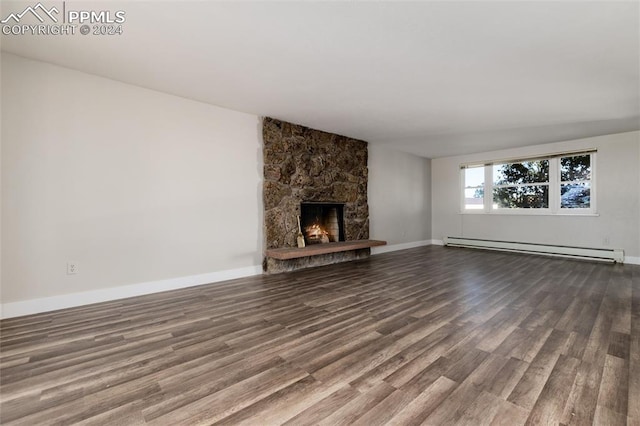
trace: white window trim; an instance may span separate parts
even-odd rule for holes
[[[460,213],[474,215],[480,214],[499,215],[565,216],[582,216],[587,217],[600,216],[597,209],[596,178],[597,149],[590,149],[583,151],[560,153],[543,156],[495,161],[477,162],[460,166]],[[539,159],[549,159],[549,182],[529,184],[530,185],[549,185],[549,208],[492,208],[493,178],[493,165],[541,160]],[[588,182],[590,186],[590,208],[561,208],[561,169],[560,158],[585,154],[590,154],[591,175],[589,181],[575,181],[579,182]],[[484,183],[484,201],[483,208],[477,209],[466,209],[465,203],[465,168],[484,167],[485,178]],[[500,187],[521,186],[528,186],[528,184],[514,184],[515,185],[499,185]]]
[[[560,164],[559,157],[556,159],[558,170],[557,176],[558,180],[557,187],[558,185],[558,196],[556,202],[558,203],[557,214],[566,215],[577,215],[581,214],[590,215],[598,215],[597,213],[596,174],[596,168],[597,156],[595,151],[590,153],[591,178],[587,181],[574,181],[577,182],[588,182],[590,187],[590,208],[586,209],[582,208],[564,209],[560,207],[561,202],[560,195],[560,188],[563,183],[561,180]],[[569,155],[563,155],[562,157],[571,156]],[[567,181],[565,184],[571,182]]]

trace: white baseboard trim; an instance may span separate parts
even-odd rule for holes
[[[248,267],[175,278],[141,283],[102,289],[92,291],[73,293],[62,295],[0,304],[0,318],[8,318],[34,314],[85,305],[144,295],[206,284],[262,274],[262,266],[257,265]]]
[[[635,257],[625,256],[624,261],[624,263],[636,265],[640,265],[640,257]]]
[[[371,248],[371,254],[373,255],[402,250],[424,246],[431,245],[433,240],[422,240],[424,241],[419,241],[389,245],[374,247]]]
[[[431,240],[431,244],[434,245],[444,246],[444,241],[442,240]]]

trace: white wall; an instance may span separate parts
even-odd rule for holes
[[[370,144],[368,165],[369,169],[368,196],[370,215],[370,238],[384,240],[391,246],[406,247],[417,245],[431,239],[431,195],[430,168],[431,160],[409,154]],[[386,252],[387,248],[373,249],[373,253]]]
[[[3,299],[2,292],[3,294],[2,275],[3,277],[2,269],[3,271],[2,264],[3,266],[2,257],[2,219],[1,221],[2,213],[2,193],[3,195],[2,186],[2,138],[3,134],[2,132],[3,126],[1,118],[0,120],[0,318],[2,318],[2,306],[1,302]],[[3,90],[2,67],[3,57],[0,53],[0,100],[3,98]],[[0,119],[2,116],[2,102],[0,101]]]
[[[596,247],[623,248],[627,256],[638,258],[640,254],[640,187],[640,132],[625,133],[479,154],[442,158],[432,160],[432,202],[433,238],[441,240],[444,236],[462,236],[472,238],[489,238],[516,241]],[[522,157],[581,149],[597,148],[596,179],[598,216],[575,217],[571,216],[498,215],[480,214],[461,214],[459,166],[464,163],[487,160]]]
[[[239,274],[259,273],[262,260],[261,139],[259,117],[156,92],[9,54],[2,53],[2,303],[16,302],[116,287],[103,298],[132,295],[119,286],[148,283],[145,292],[164,289],[164,280],[180,277],[200,277],[182,284],[211,280],[211,273],[223,271]],[[79,262],[79,274],[66,275],[67,261]],[[42,303],[58,303],[61,299],[42,299]]]

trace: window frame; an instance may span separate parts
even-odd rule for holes
[[[461,197],[460,201],[462,210],[466,213],[471,214],[483,213],[486,208],[486,203],[484,203],[484,198],[486,195],[487,186],[486,171],[486,167],[483,165],[476,164],[461,168],[461,192],[460,190]],[[466,197],[465,190],[471,188],[480,188],[483,187],[483,199],[482,208],[474,209],[466,209]],[[478,168],[480,167],[484,167],[485,178],[482,186],[475,186],[467,188],[465,184],[466,179],[465,170],[468,168]]]
[[[558,180],[557,184],[558,188],[557,209],[559,215],[597,214],[596,204],[597,200],[596,191],[596,151],[591,152],[573,154],[571,153],[564,154],[556,158],[558,171],[557,176]],[[561,203],[561,188],[563,184],[561,173],[561,158],[576,156],[581,155],[590,155],[590,180],[574,181],[564,181],[564,183],[579,182],[588,182],[590,191],[590,208],[562,208]]]
[[[542,213],[549,213],[551,210],[551,200],[552,196],[551,191],[551,187],[552,163],[549,158],[543,158],[528,158],[524,160],[512,160],[501,162],[495,162],[485,167],[490,170],[491,179],[490,183],[491,199],[488,200],[490,211],[495,212],[499,211],[501,212],[524,211],[528,212],[535,211]],[[547,186],[548,190],[548,207],[534,208],[522,208],[494,207],[493,198],[493,188],[524,187],[526,186]],[[516,164],[544,160],[549,161],[548,167],[549,169],[549,178],[547,181],[504,185],[495,185],[495,177],[493,173],[496,165]]]
[[[566,216],[597,216],[596,173],[597,149],[574,151],[545,155],[461,164],[460,169],[460,214],[520,215],[543,215]],[[506,185],[506,187],[548,185],[548,191],[549,197],[548,208],[495,208],[493,202],[494,175],[493,171],[494,165],[509,164],[541,160],[549,160],[549,178],[548,182]],[[581,181],[589,183],[590,193],[590,208],[571,208],[561,207],[561,187],[563,183],[561,179],[561,158],[576,156],[590,155],[590,179]],[[465,169],[483,166],[485,175],[484,183],[483,208],[477,209],[467,209],[465,197]]]

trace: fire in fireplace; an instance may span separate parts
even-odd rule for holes
[[[306,244],[314,244],[344,241],[344,220],[343,216],[344,204],[336,203],[303,202],[301,205],[301,225]]]

